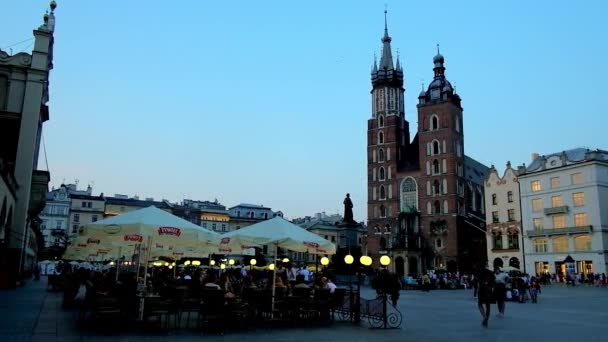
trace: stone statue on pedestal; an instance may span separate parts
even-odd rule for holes
[[[350,196],[347,192],[344,202],[343,201],[344,207],[344,214],[343,223],[355,223],[353,216],[353,204],[350,198]]]

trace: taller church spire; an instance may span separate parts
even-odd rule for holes
[[[381,41],[382,41],[383,45],[383,49],[381,58],[380,63],[380,69],[389,70],[394,70],[392,55],[391,46],[390,44],[392,40],[388,33],[387,16],[387,10],[384,11],[385,18],[384,35]]]
[[[373,68],[371,76],[373,87],[389,85],[400,88],[403,86],[403,74],[402,65],[398,62],[396,67],[394,64],[392,54],[391,43],[392,39],[389,35],[388,31],[387,14],[387,10],[384,11],[384,33],[381,40],[382,44],[382,52],[378,66]]]

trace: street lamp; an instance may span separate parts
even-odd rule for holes
[[[215,260],[210,260],[210,266],[215,266],[216,263]]]
[[[329,263],[329,259],[326,257],[322,257],[320,261],[323,266],[327,266]]]
[[[270,264],[269,266],[268,264],[268,268],[270,271],[274,271],[275,267],[275,264]]]
[[[226,265],[222,263],[220,266],[220,269],[223,270],[225,269]]]
[[[191,262],[192,261],[188,260],[184,262],[184,265],[187,266],[191,264]]]
[[[391,260],[389,256],[385,255],[381,257],[380,260],[381,265],[385,267],[386,268],[391,262]]]
[[[390,256],[385,255],[380,258],[380,263],[384,268],[382,276],[384,277],[383,281],[378,282],[384,287],[381,289],[383,306],[383,328],[386,329],[388,328],[387,309],[387,288],[388,272],[387,267],[391,261]]]
[[[351,266],[354,261],[354,257],[349,254],[344,257],[344,262],[348,265],[349,271],[349,302],[352,303],[354,298],[353,294],[352,281],[352,276],[350,273],[352,270]],[[352,321],[353,315],[353,310],[350,310],[350,315]]]
[[[234,259],[230,259],[228,262],[228,263],[231,267],[235,264],[235,260]]]
[[[287,258],[283,258],[282,261],[284,263],[288,263],[290,260]]]
[[[194,266],[200,266],[201,262],[199,260],[195,260],[190,263]]]
[[[354,323],[359,324],[360,322],[360,300],[361,296],[360,293],[361,287],[362,273],[363,267],[372,265],[372,258],[366,255],[360,257],[359,261],[362,266],[359,267],[357,273],[357,294],[354,313]]]
[[[257,260],[254,258],[253,257],[250,261],[250,269],[251,271],[253,269],[253,265],[254,267],[257,263]]]

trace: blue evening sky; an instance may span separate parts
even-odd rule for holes
[[[432,59],[438,42],[446,59],[447,74],[464,101],[465,153],[488,165],[494,163],[502,170],[508,159],[515,165],[530,161],[530,152],[546,154],[580,146],[608,149],[606,100],[607,55],[605,14],[608,10],[607,1],[524,0],[508,1],[466,0],[460,1],[117,1],[58,0],[54,69],[51,76],[51,120],[45,124],[45,138],[53,186],[79,179],[81,186],[94,181],[94,191],[111,195],[118,193],[178,201],[184,198],[218,200],[229,207],[245,201],[283,210],[288,217],[341,211],[344,194],[350,192],[355,205],[355,219],[366,220],[366,129],[370,111],[370,71],[374,52],[380,52],[384,4],[388,2],[389,26],[394,56],[398,48],[404,66],[406,87],[406,117],[416,131],[416,98],[422,83],[432,80]],[[7,1],[0,12],[0,48],[31,37],[32,29],[40,25],[48,0]],[[14,52],[27,47],[27,43],[13,47]]]

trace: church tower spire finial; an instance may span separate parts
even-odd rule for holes
[[[385,22],[384,35],[382,39],[383,47],[382,55],[380,61],[380,69],[389,70],[393,70],[394,68],[392,56],[391,46],[390,44],[392,40],[388,33],[387,16],[387,11],[386,7],[384,12],[385,18]]]

